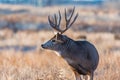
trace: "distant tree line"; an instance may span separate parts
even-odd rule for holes
[[[0,0],[0,3],[11,4],[20,4],[27,5],[40,6],[49,6],[53,5],[66,4],[66,5],[69,4],[84,4],[82,5],[89,4],[100,4],[104,1],[102,0],[89,0],[91,1],[87,0],[89,1],[84,0],[86,1],[82,0]]]

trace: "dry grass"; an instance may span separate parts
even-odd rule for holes
[[[96,80],[119,80],[120,76],[120,66],[119,68],[120,64],[119,65],[120,61],[120,54],[106,53],[101,55],[100,56],[100,62],[98,67],[97,72]]]
[[[47,51],[40,48],[41,43],[42,43],[46,40],[50,39],[53,35],[52,32],[48,31],[30,32],[24,31],[16,33],[16,36],[12,36],[12,33],[11,36],[11,37],[7,37],[7,36],[3,39],[0,40],[0,45],[2,46],[21,45],[19,46],[28,45],[35,45],[38,47],[37,49],[33,51],[24,52],[18,51],[13,50],[15,49],[5,50],[1,50],[0,53],[0,80],[73,80],[75,79],[74,75],[72,71],[68,65],[62,58],[55,55],[53,51]],[[119,50],[120,44],[119,46],[120,41],[115,39],[114,36],[114,34],[110,33],[97,33],[95,34],[94,32],[87,34],[89,33],[83,32],[75,32],[71,30],[70,30],[64,34],[68,35],[70,37],[76,39],[74,40],[78,40],[80,36],[86,36],[89,41],[93,43],[94,43],[98,50],[100,56],[100,60],[99,65],[96,71],[95,72],[95,80],[119,80],[120,76],[120,67],[119,69],[120,63],[120,48]],[[5,30],[7,29],[1,31],[3,32],[3,33],[7,31]],[[14,44],[10,44],[13,40]],[[50,34],[46,36],[45,37],[46,34]],[[7,32],[10,32],[9,29]],[[19,42],[17,41],[15,40],[19,40]],[[9,36],[10,36],[10,34],[8,35]]]
[[[49,52],[42,54],[37,54],[37,52],[26,54],[25,54],[18,52],[17,53],[13,51],[8,51],[10,52],[1,53],[0,56],[0,80],[62,80],[67,79],[65,80],[70,80],[74,78],[74,76],[72,72],[66,63],[60,58],[59,58],[51,53]]]
[[[68,65],[62,58],[55,55],[53,51],[50,51],[44,50],[39,46],[45,41],[50,39],[53,35],[52,31],[18,31],[15,35],[11,30],[7,29],[0,30],[0,32],[0,80],[74,80],[75,78],[73,72]],[[87,8],[77,7],[76,11],[80,14],[76,24],[77,25],[82,29],[79,25],[83,25],[84,27],[83,28],[90,26],[96,26],[93,28],[88,27],[88,32],[86,31],[72,31],[70,28],[65,34],[67,35],[73,39],[78,40],[82,37],[86,38],[89,41],[93,43],[96,47],[99,53],[100,57],[100,59],[98,67],[95,72],[95,80],[119,80],[120,78],[120,41],[119,36],[118,36],[120,32],[119,30],[120,26],[119,20],[120,14],[119,16],[120,11],[115,9],[109,9],[91,8],[93,9]],[[11,22],[15,22],[19,21],[28,22],[43,23],[47,23],[47,17],[48,13],[55,13],[60,9],[62,8],[62,14],[64,10],[64,7],[53,7],[53,11],[50,11],[51,8],[47,7],[43,9],[39,8],[27,7],[15,6],[7,5],[0,5],[2,9],[19,10],[23,9],[27,10],[31,13],[29,14],[18,14],[0,15],[0,20]],[[26,46],[36,46],[37,48],[31,51],[24,52],[19,50],[15,50],[14,48],[6,49],[1,49],[2,48],[6,47],[17,46],[21,46],[19,47]],[[114,28],[112,27],[119,28],[117,29],[118,33],[112,33],[108,31],[110,30],[102,30],[102,28],[109,29],[110,29],[111,32]],[[90,31],[94,28],[98,30],[98,32],[93,32],[97,30]],[[100,32],[100,31],[104,31],[104,32]]]

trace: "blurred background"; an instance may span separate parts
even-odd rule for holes
[[[79,40],[84,39],[89,41],[95,45],[98,51],[100,56],[100,60],[99,65],[95,73],[95,80],[119,80],[120,78],[120,67],[119,69],[120,63],[120,9],[120,0],[0,0],[0,80],[55,80],[71,80],[75,79],[73,73],[67,64],[63,59],[58,57],[51,51],[47,51],[42,49],[40,45],[54,36],[53,31],[48,22],[48,15],[58,14],[59,9],[60,10],[62,15],[62,21],[61,26],[65,27],[64,15],[64,11],[65,7],[68,11],[71,10],[74,6],[76,7],[75,12],[79,14],[79,15],[76,21],[69,30],[65,32],[65,36],[66,35],[75,40]]]

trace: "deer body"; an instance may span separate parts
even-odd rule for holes
[[[99,59],[98,53],[96,49],[92,44],[87,41],[75,41],[71,39],[64,35],[57,34],[57,35],[60,41],[61,40],[66,41],[64,42],[54,42],[54,38],[56,37],[53,38],[49,41],[42,45],[43,48],[52,50],[57,51],[59,55],[65,59],[72,68],[72,69],[80,74],[85,75],[93,75],[94,71],[97,67]]]
[[[74,70],[78,71],[78,73],[86,75],[87,73],[91,73],[92,70],[93,72],[96,68],[98,64],[98,58],[99,60],[97,51],[93,45],[86,41],[70,41],[70,43],[66,44],[69,46],[64,48],[63,49],[58,51],[59,53],[60,51],[60,55],[67,61],[69,65],[72,65],[70,66],[77,68]]]
[[[61,34],[67,30],[69,26],[68,27],[67,25],[65,30],[60,30],[59,27],[54,27],[56,26],[58,25],[56,25],[54,26],[54,23],[51,22],[49,17],[49,21],[51,25],[51,26],[60,32],[62,33],[58,33],[52,38],[47,42],[46,43],[41,45],[43,47],[41,48],[52,50],[58,52],[61,57],[63,57],[72,68],[74,71],[76,76],[76,80],[78,80],[80,79],[80,76],[79,79],[78,78],[78,74],[81,75],[88,75],[90,76],[90,80],[94,80],[93,79],[94,72],[97,67],[99,60],[99,56],[97,51],[95,47],[90,42],[86,41],[76,41],[64,35]],[[73,25],[71,24],[75,21],[76,17],[75,17],[72,23],[69,25]],[[71,17],[69,20],[66,19],[68,18],[64,18],[67,20],[65,21],[70,21]],[[68,25],[69,23],[70,22],[66,23]],[[66,16],[66,12],[65,10],[65,14]],[[60,11],[59,14],[60,16]],[[55,22],[57,22],[56,20]],[[59,21],[60,23],[60,20]]]

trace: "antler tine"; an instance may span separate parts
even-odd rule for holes
[[[77,13],[73,20],[69,26],[70,26],[74,23],[78,16],[78,13]]]
[[[48,19],[50,26],[54,28],[55,24],[51,21],[50,16],[49,14]]]
[[[61,14],[59,10],[59,23],[58,24],[60,28],[61,18]]]
[[[65,15],[66,25],[67,27],[73,15],[75,8],[76,7],[74,7],[70,16],[68,20],[67,17],[67,13],[65,8]]]
[[[62,33],[61,34],[65,32],[68,28],[70,28],[73,23],[74,23],[78,16],[78,12],[71,23],[70,22],[71,19],[74,13],[75,9],[75,7],[74,7],[70,16],[68,20],[67,17],[67,13],[65,8],[65,17],[66,25],[66,29],[62,31]]]
[[[65,10],[65,20],[67,23],[67,16],[66,7]]]
[[[54,21],[57,27],[57,17],[55,13],[54,15]]]

